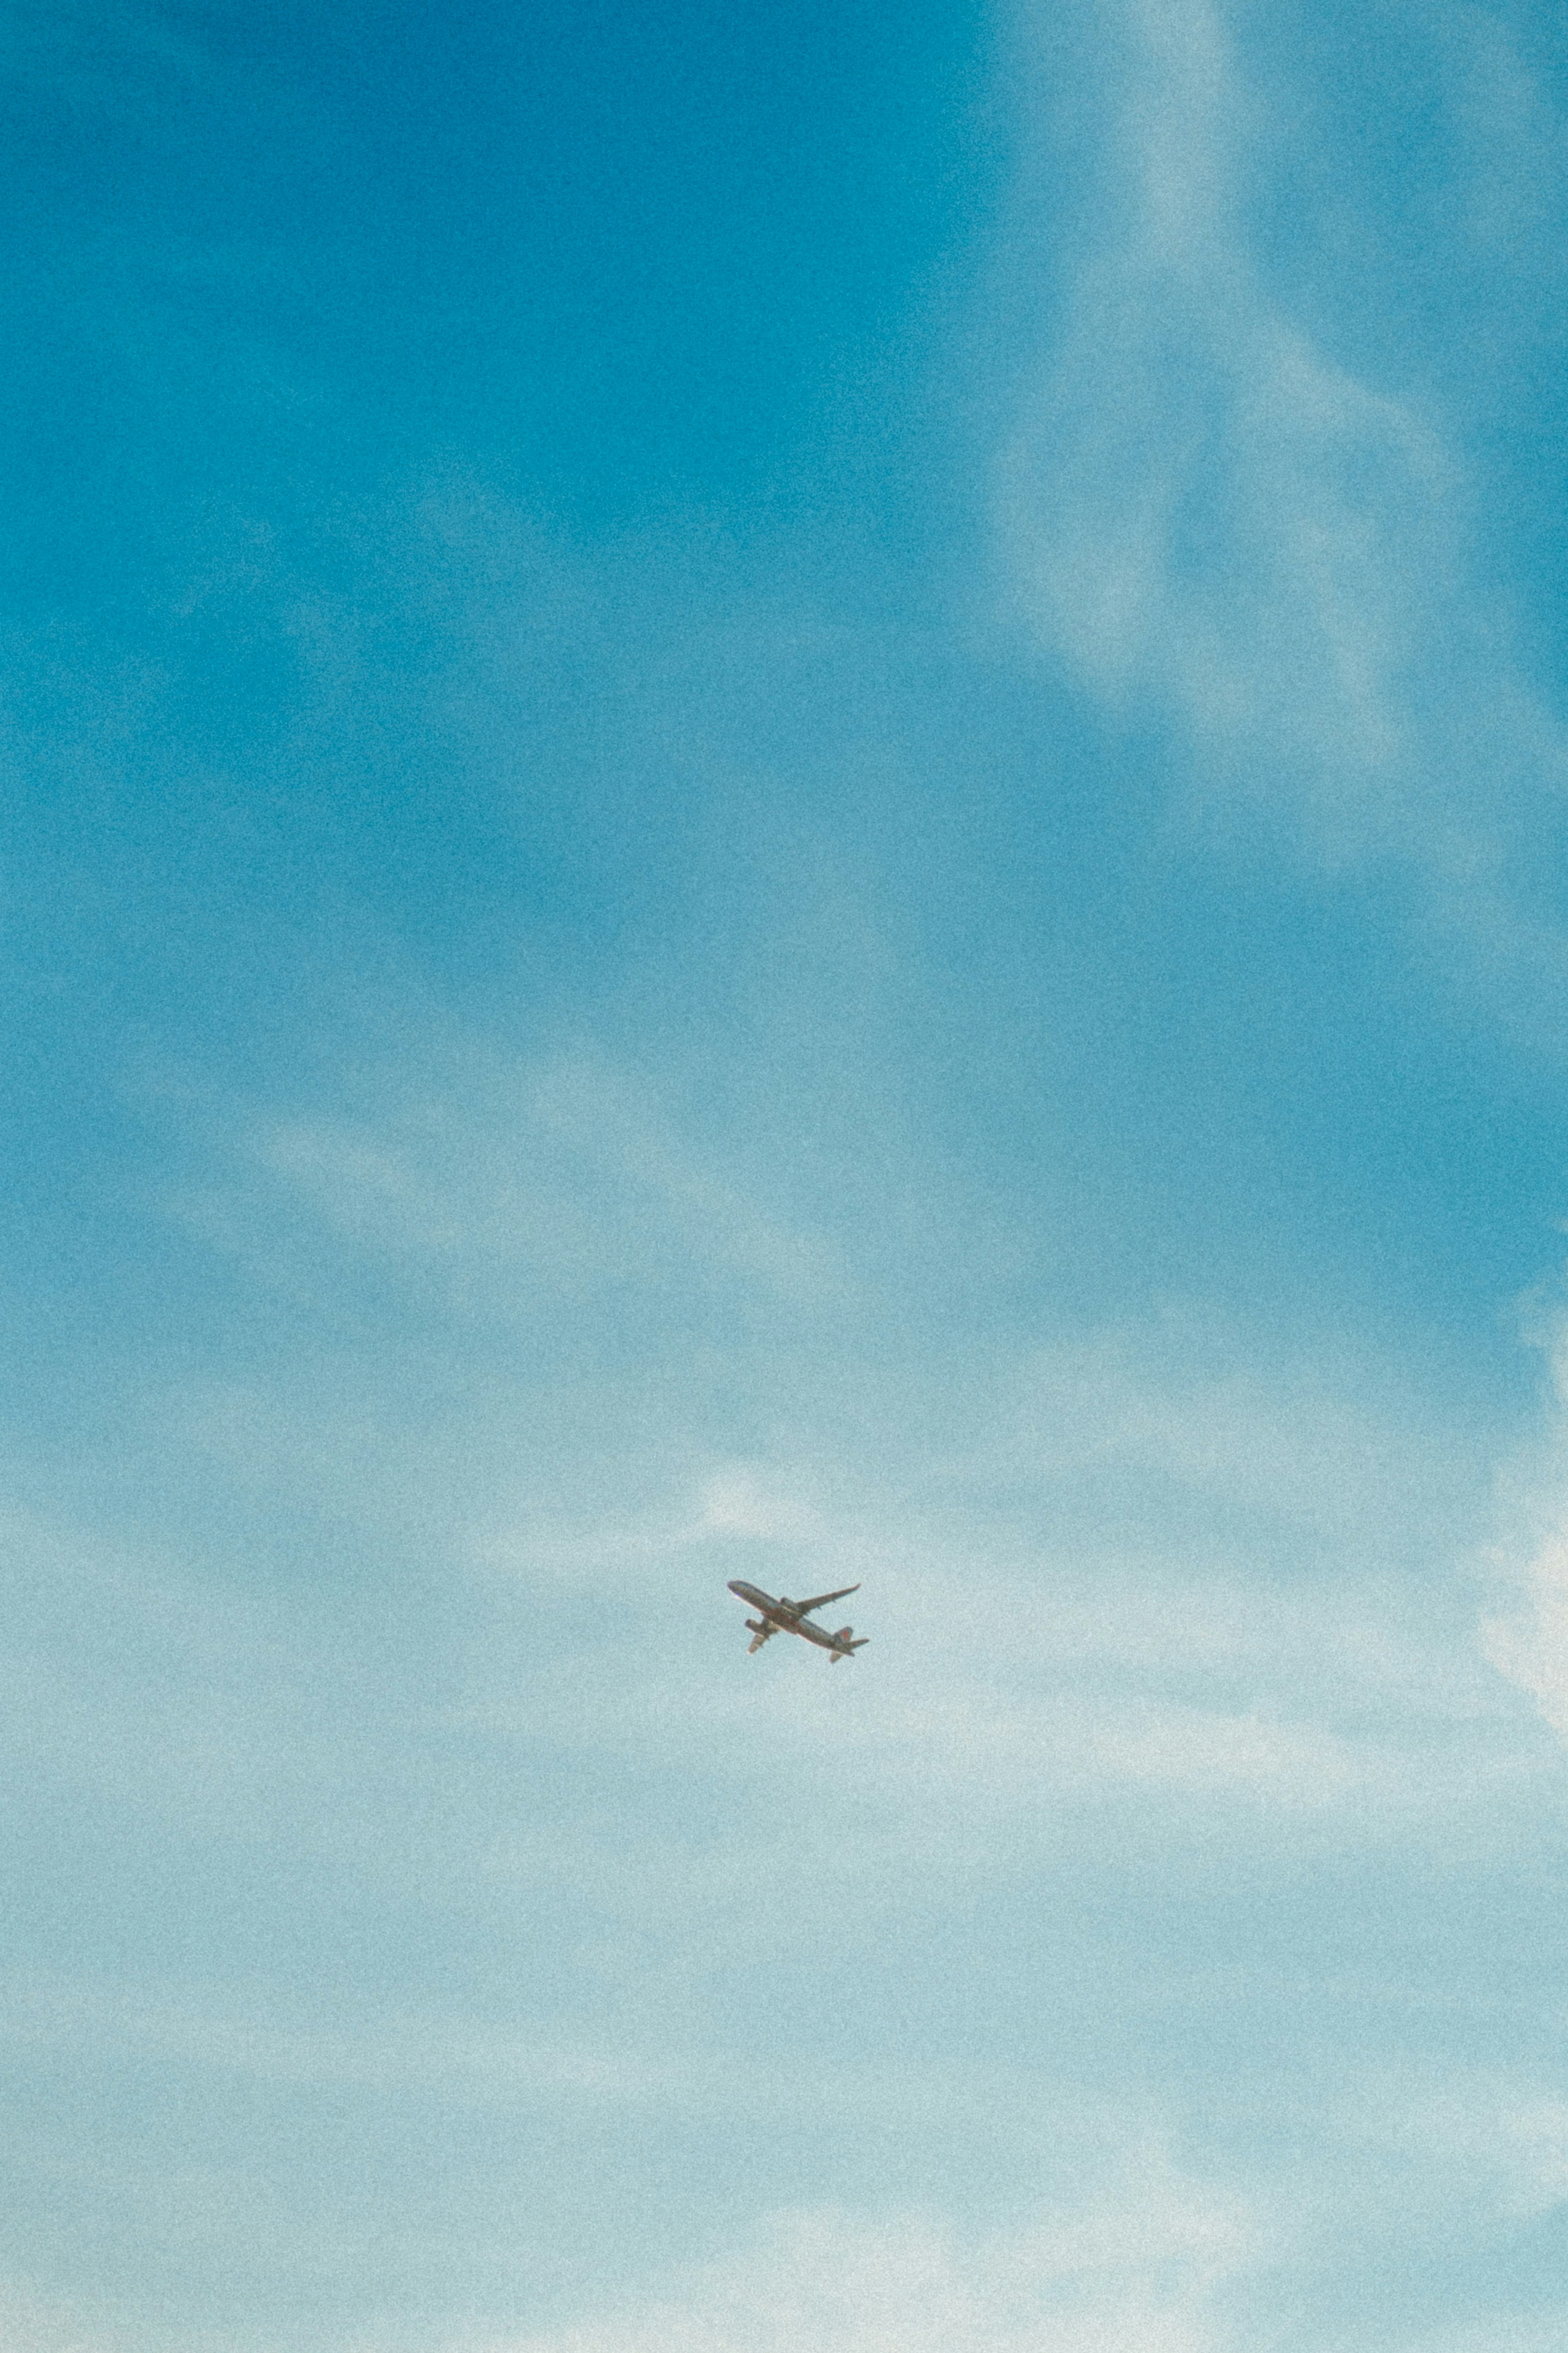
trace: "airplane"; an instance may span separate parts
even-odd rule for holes
[[[727,1588],[757,1609],[759,1616],[745,1622],[753,1638],[748,1649],[752,1654],[780,1630],[795,1633],[830,1652],[830,1664],[853,1655],[870,1638],[853,1639],[853,1630],[848,1625],[833,1633],[808,1621],[808,1614],[860,1588],[857,1585],[796,1603],[784,1597],[775,1599],[744,1580],[731,1580]]]

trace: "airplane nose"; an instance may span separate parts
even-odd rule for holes
[[[738,1595],[742,1595],[742,1585],[740,1580],[730,1580],[727,1589]]]

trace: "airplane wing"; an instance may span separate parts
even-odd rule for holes
[[[797,1614],[804,1615],[825,1606],[828,1603],[844,1598],[860,1588],[858,1583],[848,1588],[824,1594],[792,1606]]]

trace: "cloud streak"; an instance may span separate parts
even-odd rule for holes
[[[1568,776],[1563,733],[1510,659],[1501,613],[1486,611],[1468,581],[1468,472],[1432,401],[1357,374],[1300,322],[1261,259],[1252,224],[1265,155],[1283,133],[1248,84],[1223,11],[1211,0],[1124,0],[1103,14],[1102,76],[1110,90],[1096,215],[1107,222],[1076,270],[1053,351],[1004,461],[1001,512],[1030,627],[1098,701],[1127,720],[1172,724],[1192,751],[1202,800],[1271,815],[1315,858],[1334,866],[1392,856],[1415,867],[1452,923],[1563,976],[1556,925],[1527,918],[1523,867]]]

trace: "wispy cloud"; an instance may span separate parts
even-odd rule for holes
[[[1045,2215],[1023,2229],[967,2243],[923,2215],[875,2221],[830,2210],[777,2215],[752,2247],[668,2284],[662,2293],[599,2318],[543,2335],[462,2342],[461,2353],[785,2353],[805,2345],[833,2353],[1026,2353],[1048,2342],[1055,2353],[1214,2353],[1234,2340],[1215,2309],[1220,2290],[1257,2252],[1255,2224],[1242,2207],[1184,2177],[1155,2150],[1128,2163],[1122,2179],[1093,2203]]]
[[[270,1205],[258,1186],[248,1199],[249,1235],[237,1198],[195,1194],[183,1206],[192,1221],[238,1250],[263,1247],[305,1207],[342,1241],[439,1274],[470,1305],[513,1306],[541,1283],[554,1293],[731,1278],[756,1282],[773,1293],[820,1303],[841,1275],[833,1246],[825,1237],[790,1225],[683,1144],[653,1088],[597,1059],[567,1053],[521,1065],[460,1052],[423,1087],[391,1080],[367,1117],[284,1118],[258,1128],[250,1143],[257,1168],[271,1187]]]
[[[1340,2119],[1350,2136],[1421,2163],[1426,2194],[1431,2194],[1435,2158],[1455,2173],[1468,2172],[1476,2202],[1510,2218],[1528,2218],[1568,2205],[1568,2099],[1540,2083],[1487,2074],[1453,2063],[1425,2077],[1374,2064],[1369,2069],[1362,2099]],[[1443,2182],[1435,2204],[1447,2208],[1451,2186]]]
[[[1568,2307],[1562,2307],[1524,2320],[1492,2315],[1479,2326],[1463,2325],[1406,2341],[1406,2353],[1558,2353],[1568,2327]]]
[[[1499,1515],[1502,1525],[1490,1557],[1499,1602],[1485,1629],[1485,1649],[1493,1664],[1531,1694],[1552,1728],[1568,1744],[1568,1323],[1559,1318],[1538,1335],[1547,1357],[1551,1385],[1549,1408],[1535,1442],[1506,1466],[1500,1483]]]
[[[0,2283],[0,2337],[10,2353],[110,2353],[112,2334],[84,2327],[64,2306],[31,2293],[20,2283]]]
[[[1479,955],[1509,947],[1560,979],[1567,967],[1555,925],[1527,921],[1529,856],[1568,776],[1565,736],[1510,657],[1504,615],[1473,582],[1467,507],[1474,490],[1438,405],[1417,389],[1360,375],[1299,317],[1263,260],[1251,221],[1282,126],[1247,79],[1217,0],[1120,0],[1100,18],[1099,79],[1106,93],[1095,237],[1077,270],[1051,352],[1005,462],[1002,513],[1030,625],[1094,695],[1137,723],[1173,723],[1193,749],[1201,797],[1268,812],[1330,864],[1387,855],[1412,862],[1451,922],[1474,934]],[[1500,73],[1496,26],[1485,27],[1491,114],[1511,87],[1521,124],[1522,69]]]
[[[146,2006],[95,1983],[58,1981],[38,1985],[15,1980],[5,1985],[0,2047],[16,2052],[66,2051],[86,2039],[112,2038],[118,2049],[175,2068],[193,2070],[207,2079],[437,2092],[448,2105],[515,2104],[524,2099],[614,2102],[618,2107],[670,2093],[676,2068],[625,2050],[529,2035],[438,2015],[356,2016],[352,2024],[331,2031],[241,2010],[204,2006],[199,1996],[184,2006]]]

